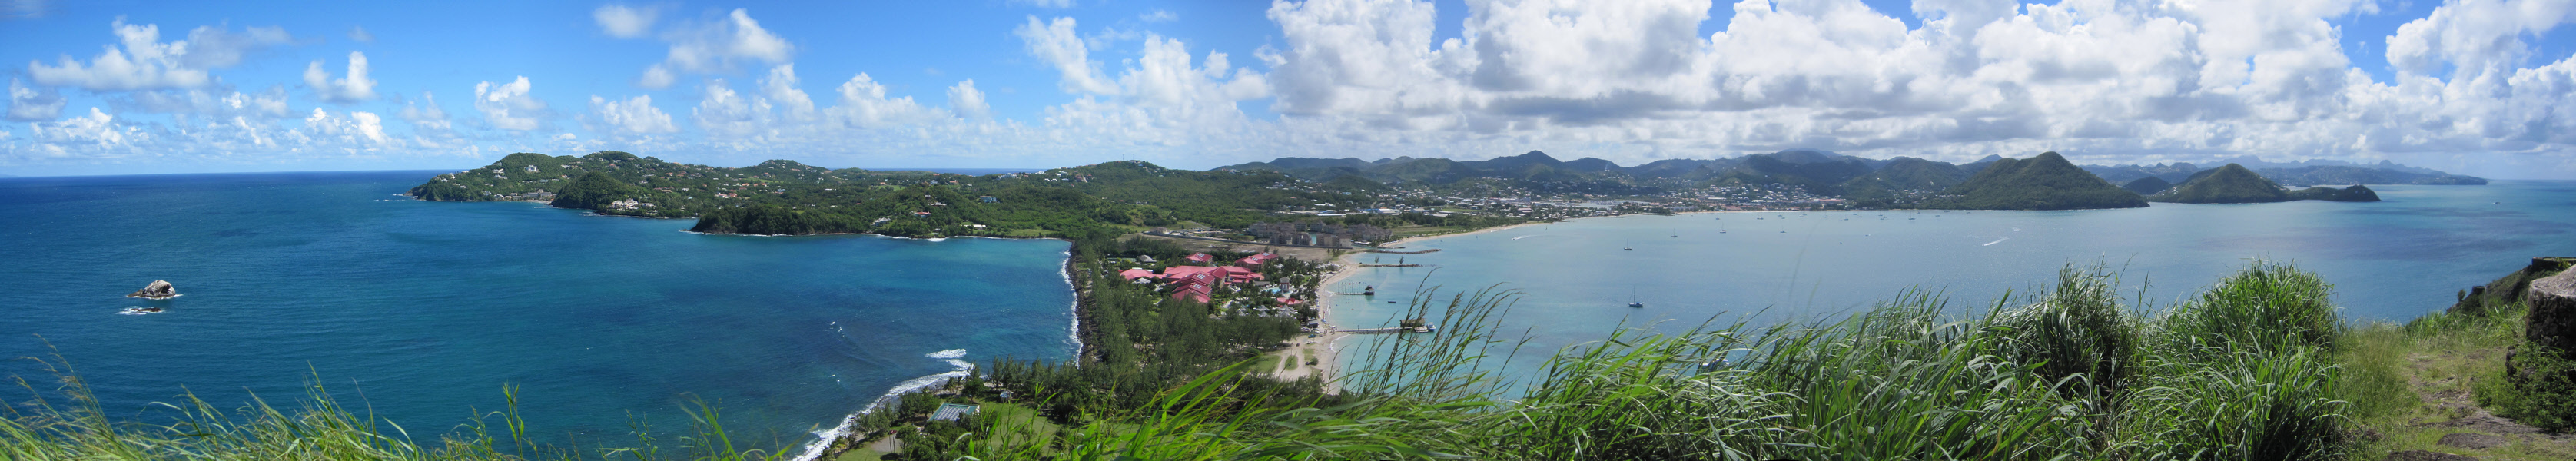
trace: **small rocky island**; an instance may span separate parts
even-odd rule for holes
[[[160,300],[180,296],[175,291],[175,287],[167,281],[155,280],[142,289],[126,295],[126,297]]]

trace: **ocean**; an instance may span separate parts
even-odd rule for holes
[[[2496,279],[2540,256],[2576,256],[2576,181],[2497,181],[2487,186],[2372,186],[2385,201],[2372,203],[2300,202],[2225,205],[2157,204],[2139,209],[2063,211],[1916,211],[1744,212],[1590,218],[1403,243],[1408,251],[1440,249],[1437,253],[1363,255],[1362,262],[1423,264],[1412,268],[1364,268],[1325,291],[1352,292],[1374,285],[1377,297],[1332,296],[1333,322],[1345,328],[1391,325],[1422,287],[1431,286],[1442,297],[1497,285],[1520,295],[1498,325],[1504,339],[1530,338],[1530,344],[1506,367],[1527,373],[1557,348],[1600,340],[1621,327],[1677,332],[1712,320],[1756,323],[1828,319],[1916,289],[1940,293],[1956,313],[1981,312],[2008,294],[2044,289],[2062,267],[2104,267],[2119,274],[2126,300],[2152,309],[2172,305],[2258,258],[2291,263],[2335,283],[2336,301],[2347,319],[2401,321],[2451,306],[2459,290]]]
[[[1072,294],[1062,270],[1069,244],[1053,240],[948,239],[939,242],[866,236],[749,237],[687,234],[692,221],[605,217],[529,203],[422,202],[397,195],[437,173],[419,171],[0,178],[0,355],[65,361],[91,387],[109,415],[165,423],[169,414],[152,402],[177,402],[189,391],[228,410],[256,395],[285,406],[309,383],[322,385],[347,406],[393,421],[423,441],[505,406],[504,385],[516,386],[521,409],[538,441],[589,447],[633,445],[629,422],[641,420],[667,438],[689,431],[684,406],[700,400],[717,406],[737,439],[798,446],[905,382],[1001,357],[1065,359],[1076,347],[1070,335]],[[46,389],[55,381],[38,360],[12,360],[0,369]],[[154,280],[170,280],[183,296],[158,302],[122,297]],[[127,307],[164,307],[166,312],[123,316]]]

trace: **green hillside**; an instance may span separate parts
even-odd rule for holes
[[[2146,203],[2137,194],[2121,189],[2078,167],[2052,151],[2027,159],[2001,159],[1959,185],[1944,192],[1945,197],[1925,201],[1922,207],[1933,209],[1980,209],[2059,210],[2145,207]]]
[[[2288,192],[2275,183],[2238,164],[2230,164],[2197,174],[2189,180],[2164,193],[2153,196],[2150,200],[2161,202],[2210,204],[2215,203],[2266,203],[2292,200]]]

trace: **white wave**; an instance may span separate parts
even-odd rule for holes
[[[960,359],[968,352],[964,349],[951,349],[931,353],[925,356],[943,360],[958,368],[952,371],[914,378],[895,385],[860,411],[845,416],[842,422],[832,429],[815,432],[817,439],[807,444],[804,451],[793,459],[797,461],[818,461],[832,442],[848,436],[853,431],[858,418],[904,395],[943,384],[952,379],[969,376],[973,370],[973,365]]]
[[[1981,245],[1982,246],[1990,246],[1995,244],[2000,243],[2009,239],[2007,236],[1991,242]]]
[[[929,238],[924,240],[931,242],[943,242],[948,239],[945,237],[937,237],[935,238]]]
[[[1532,237],[1548,236],[1545,234],[1539,234],[1535,235],[1530,235],[1515,237],[1511,240],[1519,240]]]

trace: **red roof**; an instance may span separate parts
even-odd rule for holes
[[[1141,278],[1156,277],[1158,276],[1152,271],[1140,268],[1132,268],[1120,272],[1119,275],[1124,279],[1132,280]]]
[[[1185,258],[1185,259],[1192,262],[1209,262],[1213,260],[1213,256],[1203,253],[1195,253]]]
[[[1302,301],[1297,299],[1286,297],[1282,297],[1277,300],[1286,305],[1293,306],[1302,304]]]

